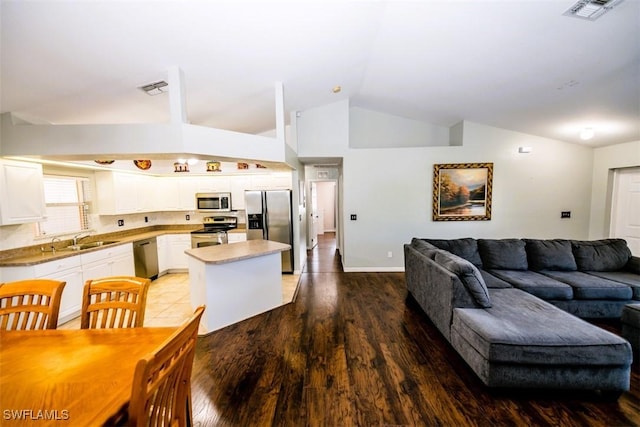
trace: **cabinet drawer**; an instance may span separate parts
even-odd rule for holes
[[[82,254],[81,256],[83,265],[94,262],[108,259],[114,257],[122,255],[131,254],[133,249],[132,248],[132,243],[115,246],[110,248],[103,249]]]
[[[35,265],[34,268],[34,276],[37,278],[45,278],[49,276],[53,275],[59,272],[81,266],[81,256],[73,256],[53,261]]]

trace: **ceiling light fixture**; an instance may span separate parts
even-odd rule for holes
[[[580,133],[580,138],[583,140],[588,140],[592,139],[595,135],[595,132],[593,128],[587,127],[589,128],[584,128]]]
[[[332,92],[336,94],[341,92],[341,86],[338,85],[338,86],[333,87]]]
[[[563,15],[592,21],[595,20],[623,1],[624,0],[580,0],[569,8]]]
[[[158,95],[166,92],[167,91],[168,83],[164,81],[160,81],[158,82],[157,82],[141,86],[141,87],[138,88],[140,89],[149,95],[152,96]]]

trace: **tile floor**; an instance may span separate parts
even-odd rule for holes
[[[159,326],[179,326],[193,311],[190,304],[189,283],[189,273],[171,273],[162,276],[152,282],[147,297],[147,305],[144,325],[148,327]],[[290,274],[282,274],[282,297],[283,305],[292,302],[295,298],[300,275]],[[79,329],[80,322],[79,317],[58,326],[58,329]]]

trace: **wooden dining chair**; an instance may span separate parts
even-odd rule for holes
[[[61,299],[66,282],[46,279],[31,279],[4,283],[0,283],[0,330],[29,330],[56,329],[57,325]]]
[[[191,317],[156,350],[138,361],[135,371],[131,397],[128,410],[128,426],[178,426],[183,427],[191,424],[191,376],[198,330],[201,317],[206,307],[200,305]]]
[[[81,314],[81,329],[125,328],[130,327],[143,327],[147,294],[151,281],[150,279],[131,276],[112,276],[97,279],[87,280],[84,287]]]

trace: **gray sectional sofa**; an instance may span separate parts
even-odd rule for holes
[[[448,341],[487,386],[495,387],[574,389],[598,390],[614,397],[629,388],[632,352],[628,341],[579,318],[619,318],[626,304],[640,300],[640,259],[633,257],[623,239],[608,239],[595,241],[523,239],[414,239],[404,247],[406,284],[409,292]]]

